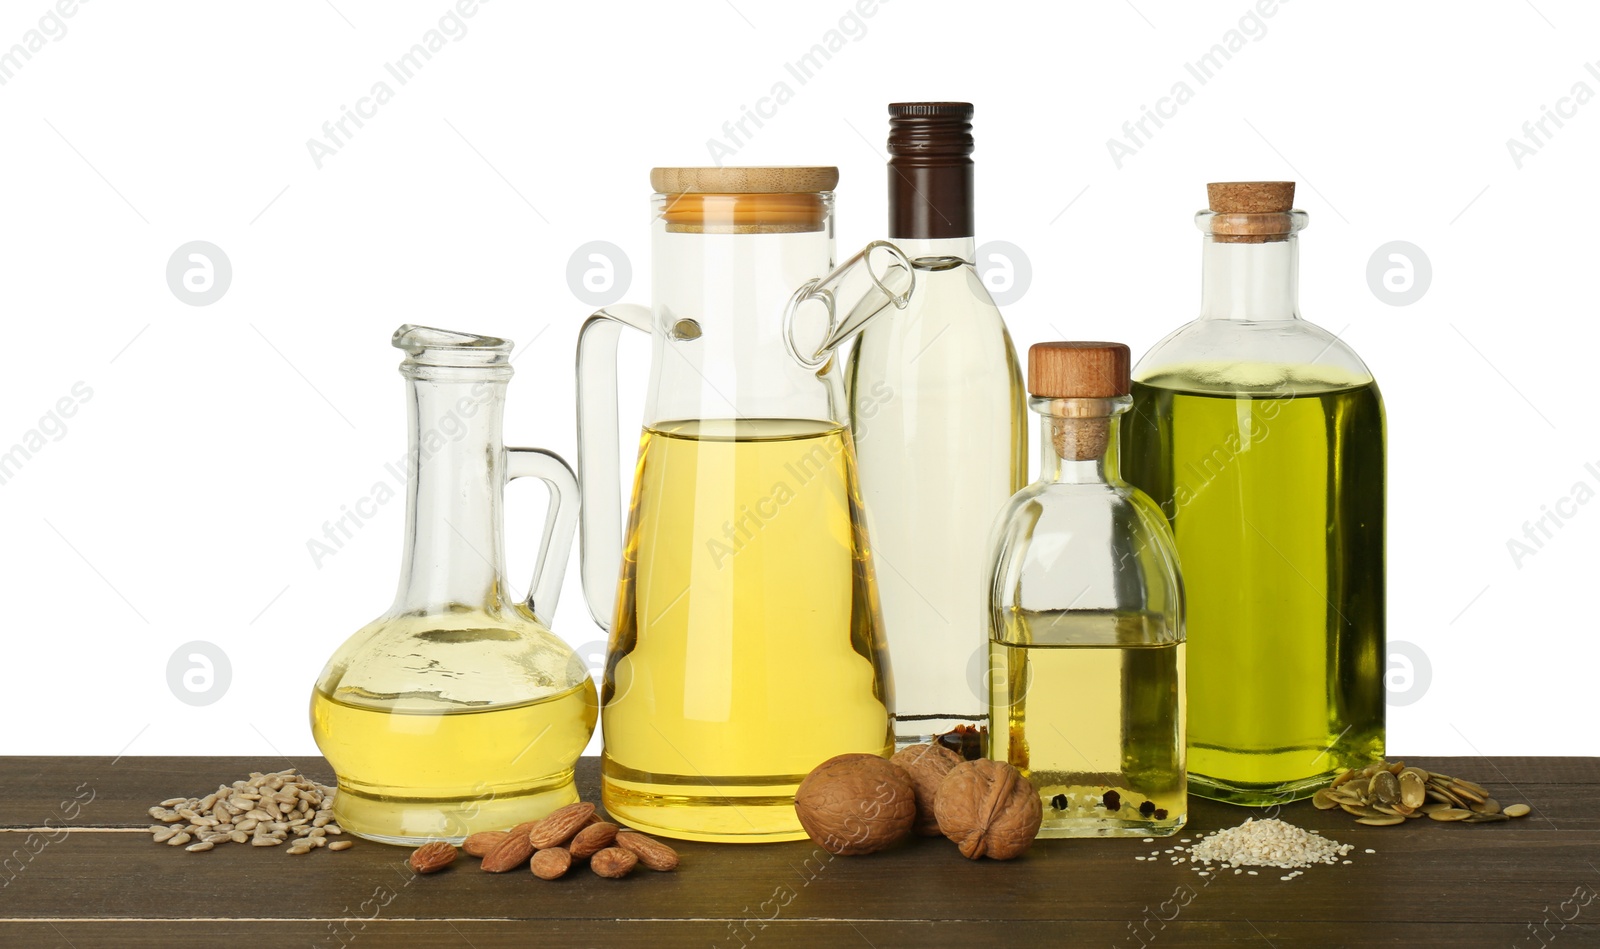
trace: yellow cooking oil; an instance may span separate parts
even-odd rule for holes
[[[1384,752],[1385,508],[1384,415],[1379,391],[1370,376],[1324,366],[1209,363],[1177,367],[1133,382],[1134,406],[1123,425],[1125,474],[1160,505],[1172,524],[1187,596],[1190,789],[1199,795],[1246,805],[1272,805],[1308,796],[1340,771],[1382,758]]]
[[[335,803],[336,819],[343,828],[364,838],[409,845],[443,838],[456,842],[479,830],[501,830],[578,800],[571,769],[592,734],[597,714],[596,688],[587,676],[577,685],[536,700],[518,703],[453,706],[433,696],[377,696],[348,692],[329,694],[320,688],[313,693],[311,707],[314,736],[340,778]]]
[[[788,419],[736,419],[659,423],[643,431],[602,695],[604,806],[620,823],[676,838],[735,842],[803,839],[792,800],[799,783],[816,764],[846,751],[887,755],[893,748],[890,679],[847,430],[832,422]]]
[[[990,758],[1011,763],[1037,787],[1044,813],[1039,837],[1170,835],[1183,827],[1187,819],[1184,733],[1185,645],[1153,615],[1109,611],[1012,611],[990,645]]]

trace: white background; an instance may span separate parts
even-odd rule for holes
[[[634,267],[628,299],[647,300],[648,167],[709,162],[707,143],[784,81],[792,92],[725,164],[839,164],[840,253],[882,234],[886,102],[908,98],[975,101],[979,239],[1012,242],[1031,260],[1032,284],[1005,312],[1019,349],[1052,338],[1113,338],[1141,351],[1196,312],[1200,237],[1190,224],[1207,180],[1294,178],[1313,224],[1302,238],[1302,310],[1364,355],[1387,397],[1390,428],[1389,632],[1428,660],[1427,680],[1395,676],[1412,704],[1390,707],[1390,751],[1400,754],[1600,754],[1591,718],[1596,644],[1592,593],[1600,504],[1563,503],[1578,482],[1600,489],[1593,407],[1595,157],[1600,103],[1581,104],[1517,167],[1505,144],[1581,81],[1598,93],[1600,10],[1571,0],[1476,5],[1289,2],[1244,27],[1254,36],[1203,86],[1186,69],[1254,9],[1246,0],[1005,5],[881,0],[863,17],[844,1],[581,4],[490,2],[404,87],[384,70],[451,10],[451,0],[288,0],[276,4],[87,2],[0,84],[0,281],[5,345],[0,452],[21,441],[79,381],[93,393],[0,488],[7,754],[315,754],[305,712],[310,686],[331,650],[389,603],[398,569],[403,500],[390,501],[336,555],[314,564],[306,542],[371,490],[406,444],[393,328],[407,320],[506,336],[519,343],[506,440],[574,453],[573,344],[586,311],[564,276],[573,249],[597,238],[623,247]],[[167,258],[192,239],[215,242],[233,262],[229,292],[209,307],[182,303],[166,282]],[[1433,284],[1416,304],[1389,306],[1367,284],[1367,258],[1389,240],[1412,241],[1432,260]],[[193,639],[215,644],[231,659],[232,681],[218,702],[195,708],[168,689],[168,657]],[[395,96],[318,169],[305,144],[382,79]],[[1194,96],[1118,169],[1105,145],[1182,80]],[[526,577],[542,491],[512,490],[513,574]],[[1538,553],[1515,562],[1506,542],[1558,503],[1572,515]],[[596,643],[573,566],[554,627],[575,645]],[[4,0],[0,52],[38,28],[48,0]],[[851,35],[805,84],[784,69],[836,28]]]

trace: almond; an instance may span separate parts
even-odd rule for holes
[[[505,832],[512,834],[521,835],[528,835],[538,824],[539,820],[534,820],[521,823]]]
[[[524,865],[529,861],[534,849],[527,836],[508,833],[505,838],[488,853],[484,857],[480,866],[482,870],[494,873],[502,873]]]
[[[679,856],[672,848],[646,835],[633,831],[619,831],[615,837],[616,846],[634,854],[640,863],[652,870],[665,872],[675,870],[679,863]]]
[[[510,834],[505,831],[485,831],[469,835],[462,844],[462,848],[468,855],[481,858],[485,856],[490,852]]]
[[[454,862],[458,854],[457,848],[446,841],[432,841],[416,849],[409,857],[409,865],[417,874],[431,874],[444,869]]]
[[[536,851],[530,860],[530,868],[534,875],[542,879],[549,880],[558,879],[567,873],[573,861],[572,854],[564,848],[557,847]]]
[[[545,849],[565,844],[585,825],[594,814],[594,804],[580,801],[558,809],[539,822],[526,837],[534,849]]]
[[[580,830],[570,843],[569,848],[572,858],[585,859],[602,849],[611,846],[617,836],[619,829],[616,824],[602,821],[587,826]]]
[[[590,862],[591,869],[599,876],[612,879],[624,877],[630,872],[638,861],[638,857],[633,853],[618,847],[607,847],[594,854]]]

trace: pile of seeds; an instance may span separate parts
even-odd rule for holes
[[[336,790],[313,781],[292,768],[272,773],[253,772],[245,779],[218,786],[216,791],[200,797],[172,797],[149,809],[149,816],[160,822],[149,826],[154,841],[194,852],[209,851],[219,844],[232,842],[260,847],[277,847],[293,836],[286,852],[301,855],[322,847],[334,852],[351,848],[353,841],[327,839],[344,833],[334,821],[333,806]]]
[[[1317,864],[1351,864],[1352,860],[1342,859],[1353,850],[1352,846],[1323,838],[1315,831],[1308,831],[1279,820],[1250,818],[1239,826],[1204,835],[1196,842],[1189,838],[1183,838],[1165,851],[1152,851],[1150,856],[1136,856],[1136,861],[1157,861],[1163,853],[1169,855],[1172,865],[1189,864],[1198,875],[1205,877],[1231,869],[1234,875],[1248,872],[1250,876],[1257,876],[1259,871],[1245,867],[1270,867],[1291,870],[1279,880],[1288,881],[1302,874],[1304,868]],[[1145,838],[1144,843],[1153,843],[1155,838]]]
[[[1269,867],[1296,870],[1318,864],[1335,864],[1352,851],[1352,846],[1323,838],[1314,831],[1308,831],[1280,820],[1250,818],[1237,827],[1225,829],[1203,837],[1189,851],[1189,862],[1206,864],[1219,863],[1223,869],[1247,867]],[[1283,878],[1293,878],[1298,872]]]
[[[1318,791],[1312,799],[1316,807],[1323,810],[1341,809],[1357,817],[1357,823],[1375,826],[1392,826],[1425,816],[1436,821],[1478,823],[1504,821],[1529,814],[1531,809],[1525,804],[1514,804],[1504,808],[1481,786],[1471,781],[1407,766],[1402,762],[1378,762],[1361,769],[1346,771],[1334,780],[1329,787]]]

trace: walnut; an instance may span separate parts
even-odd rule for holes
[[[933,744],[920,744],[907,747],[896,753],[891,760],[905,770],[911,779],[915,793],[917,809],[917,817],[914,827],[916,833],[923,836],[939,836],[940,832],[935,811],[935,803],[939,787],[951,770],[961,762],[962,758],[952,750]]]
[[[936,814],[940,830],[958,845],[963,856],[974,860],[985,856],[999,860],[1011,859],[1024,853],[1032,843],[1041,825],[1042,807],[1038,793],[1027,778],[1007,763],[981,759],[960,763],[949,774],[939,789],[936,802]]]
[[[881,850],[907,837],[916,818],[916,796],[911,780],[904,770],[887,760],[871,754],[848,754],[834,757],[815,767],[796,790],[795,807],[802,826],[815,843],[832,853],[842,855],[861,855]]]

